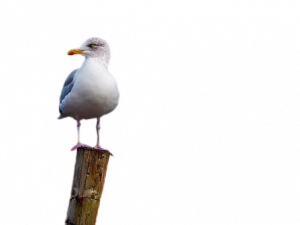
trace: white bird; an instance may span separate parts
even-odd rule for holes
[[[100,118],[104,115],[109,113],[117,107],[119,99],[119,93],[116,82],[109,72],[107,67],[110,59],[110,52],[108,44],[105,40],[98,38],[90,38],[82,44],[82,46],[78,49],[71,49],[68,53],[68,55],[80,54],[85,56],[85,60],[80,68],[72,72],[67,78],[64,84],[61,94],[59,107],[60,115],[59,119],[67,117],[71,117],[77,120],[78,142],[72,149],[73,151],[79,147],[90,147],[80,143],[80,120],[87,119],[97,118],[97,123],[96,127],[97,135],[97,143],[94,149],[105,150],[100,147],[100,139],[99,135],[100,125]]]

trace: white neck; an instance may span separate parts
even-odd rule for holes
[[[108,63],[106,58],[102,57],[96,57],[98,58],[92,57],[85,57],[85,61],[84,61],[83,65],[86,65],[88,63],[94,63],[102,65],[106,67],[108,66]]]

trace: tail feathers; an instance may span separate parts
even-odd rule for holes
[[[60,119],[62,119],[66,117],[66,116],[63,115],[63,114],[59,114],[61,115],[57,118]]]

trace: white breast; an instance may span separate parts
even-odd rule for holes
[[[71,92],[63,101],[63,105],[62,109],[64,114],[75,118],[78,117],[82,119],[87,119],[99,117],[110,112],[114,110],[118,104],[119,94],[116,83],[112,76],[109,73],[105,64],[95,60],[92,58],[88,58],[83,64],[74,77],[75,81],[73,88]]]

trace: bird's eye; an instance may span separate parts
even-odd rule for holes
[[[96,44],[89,44],[88,47],[92,48],[96,46]]]

